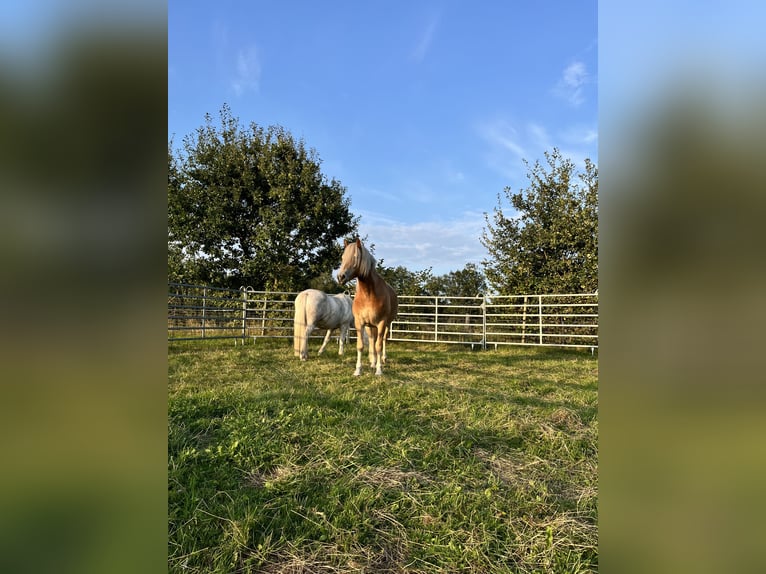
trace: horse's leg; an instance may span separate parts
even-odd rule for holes
[[[385,336],[386,329],[385,328],[385,323],[380,323],[376,329],[375,346],[376,356],[375,375],[382,376],[382,359]]]
[[[314,324],[310,324],[306,326],[301,343],[301,360],[306,361],[308,358],[308,344],[309,338],[314,328]]]
[[[345,342],[347,341],[349,328],[348,325],[343,325],[340,327],[339,342],[339,355],[343,355],[344,351]]]
[[[378,333],[377,328],[371,325],[368,328],[369,360],[370,366],[373,370],[376,366],[376,341]]]
[[[355,321],[355,325],[357,336],[357,359],[355,371],[353,376],[361,376],[362,360],[362,355],[364,347],[364,326],[360,321]]]
[[[332,329],[328,329],[322,344],[318,352],[319,355],[321,355],[329,341],[332,331]]]
[[[384,366],[386,363],[386,339],[388,338],[389,334],[389,328],[388,324],[385,328],[383,336],[382,347],[382,353],[381,362]]]
[[[301,350],[301,339],[303,331],[297,308],[294,321],[294,356],[300,356]]]

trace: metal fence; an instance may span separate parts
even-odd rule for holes
[[[399,296],[399,314],[391,329],[391,341],[461,344],[485,348],[489,346],[516,345],[598,348],[598,294],[550,294],[534,295],[458,297],[434,296]],[[231,338],[245,340],[249,338],[292,338],[295,292],[266,292],[244,287],[238,290],[174,283],[169,283],[168,306],[168,341],[175,341],[207,338]],[[324,336],[316,331],[314,337]]]

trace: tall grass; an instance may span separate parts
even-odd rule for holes
[[[221,341],[173,343],[169,344],[169,568],[171,572],[597,572],[597,361],[589,353],[530,348],[472,351],[461,348],[391,344],[384,377],[374,377],[368,367],[362,377],[353,377],[355,350],[342,357],[329,352],[303,363],[293,357],[291,341],[261,341],[243,346]]]

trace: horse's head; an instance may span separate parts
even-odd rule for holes
[[[338,275],[338,283],[343,284],[357,277],[359,264],[361,259],[362,247],[361,241],[357,238],[355,242],[346,242],[342,257],[341,266]]]

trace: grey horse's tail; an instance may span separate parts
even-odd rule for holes
[[[306,343],[304,340],[305,336],[307,320],[306,315],[306,304],[307,294],[302,292],[296,297],[295,302],[294,329],[294,355],[302,357]]]

